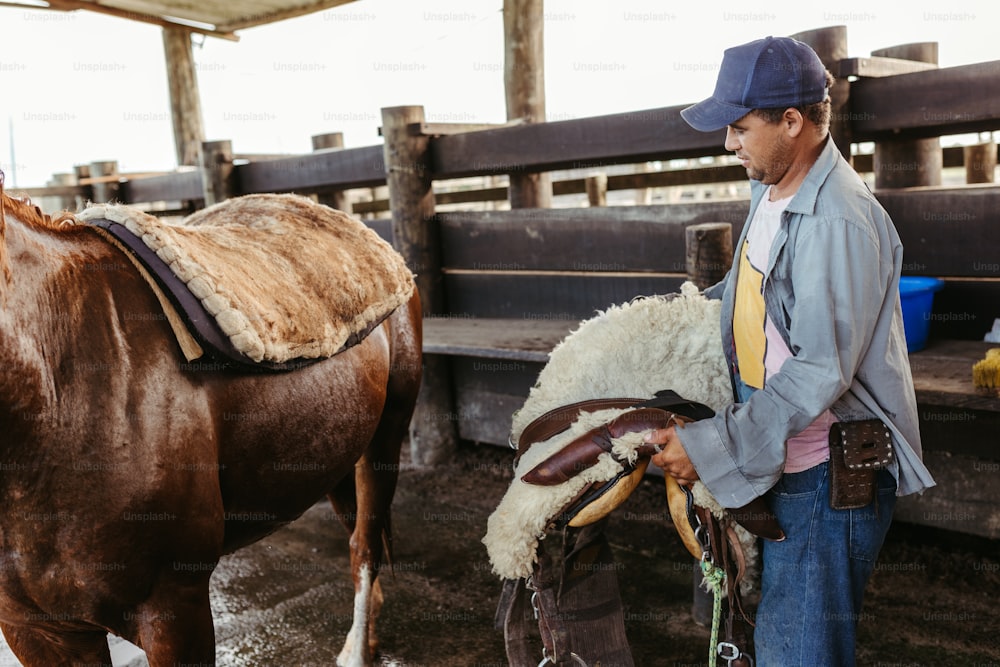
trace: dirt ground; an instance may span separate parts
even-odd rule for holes
[[[506,664],[501,633],[492,626],[500,583],[491,571],[481,540],[487,521],[511,480],[510,451],[490,446],[465,445],[449,464],[420,470],[404,466],[394,506],[396,557],[392,576],[384,579],[386,601],[379,626],[385,664],[443,667],[492,667]],[[1000,614],[996,612],[1000,588],[1000,543],[898,524],[892,529],[870,588],[860,630],[859,665],[903,667],[1000,666]],[[295,525],[227,560],[215,576],[214,599],[222,664],[261,667],[331,665],[350,624],[351,588],[345,575],[347,540],[328,508],[320,504]],[[691,622],[693,560],[683,548],[667,518],[661,481],[650,477],[612,516],[608,531],[615,552],[630,641],[639,667],[675,667],[706,664],[708,630]]]
[[[500,583],[491,572],[482,540],[487,519],[511,481],[510,452],[494,446],[463,445],[450,463],[426,470],[404,465],[394,507],[396,557],[391,576],[384,577],[385,602],[379,626],[384,665],[447,667],[497,667],[507,664],[501,633],[492,626]],[[217,630],[219,664],[224,667],[308,667],[333,665],[350,624],[353,594],[347,568],[347,537],[327,505],[318,503],[297,522],[261,542],[225,559],[214,575],[212,596]],[[891,531],[869,590],[860,628],[859,665],[880,667],[1000,667],[1000,543],[897,523]],[[648,477],[624,505],[614,512],[608,528],[625,606],[627,630],[638,667],[705,666],[709,630],[691,621],[693,563],[667,520],[661,481]],[[118,646],[116,665],[139,667],[146,662]],[[17,665],[9,655],[0,657],[0,665]]]

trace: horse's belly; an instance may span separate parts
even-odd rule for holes
[[[238,411],[223,413],[224,437],[220,444],[220,481],[225,513],[227,550],[259,539],[295,519],[353,472],[355,463],[372,441],[384,406],[384,390],[374,390],[385,385],[385,376],[378,372],[374,376],[332,373],[328,378],[321,373],[324,383],[320,390],[295,390],[281,402],[245,405]]]

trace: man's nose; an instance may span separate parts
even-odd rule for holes
[[[740,148],[740,144],[737,139],[735,131],[730,127],[727,126],[726,140],[724,146],[726,150],[735,152]]]

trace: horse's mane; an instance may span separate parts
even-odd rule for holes
[[[44,213],[41,209],[27,198],[21,199],[9,196],[4,190],[4,175],[0,170],[0,233],[2,233],[6,223],[5,217],[8,210],[20,221],[30,225],[56,229],[75,222],[75,217],[71,212],[65,211],[55,216]]]
[[[6,279],[10,279],[10,269],[7,259],[6,244],[3,239],[6,231],[6,215],[8,211],[20,221],[28,225],[55,230],[64,228],[77,222],[72,212],[65,211],[55,216],[44,213],[39,207],[26,198],[22,199],[11,197],[4,190],[4,174],[0,169],[0,266]]]

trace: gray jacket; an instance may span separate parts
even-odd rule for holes
[[[785,210],[764,274],[765,308],[794,355],[745,403],[732,405],[711,418],[678,429],[679,437],[704,484],[724,507],[738,507],[763,494],[776,483],[783,471],[787,439],[803,430],[829,407],[841,422],[876,417],[884,421],[892,431],[896,455],[892,468],[899,496],[922,491],[935,483],[922,461],[917,409],[906,347],[898,289],[903,249],[891,219],[851,166],[842,157],[831,138]],[[736,376],[732,328],[738,260],[721,282],[705,291],[707,296],[722,299],[722,344],[732,373]],[[752,216],[767,187],[753,180],[750,213],[735,251],[739,253]]]

